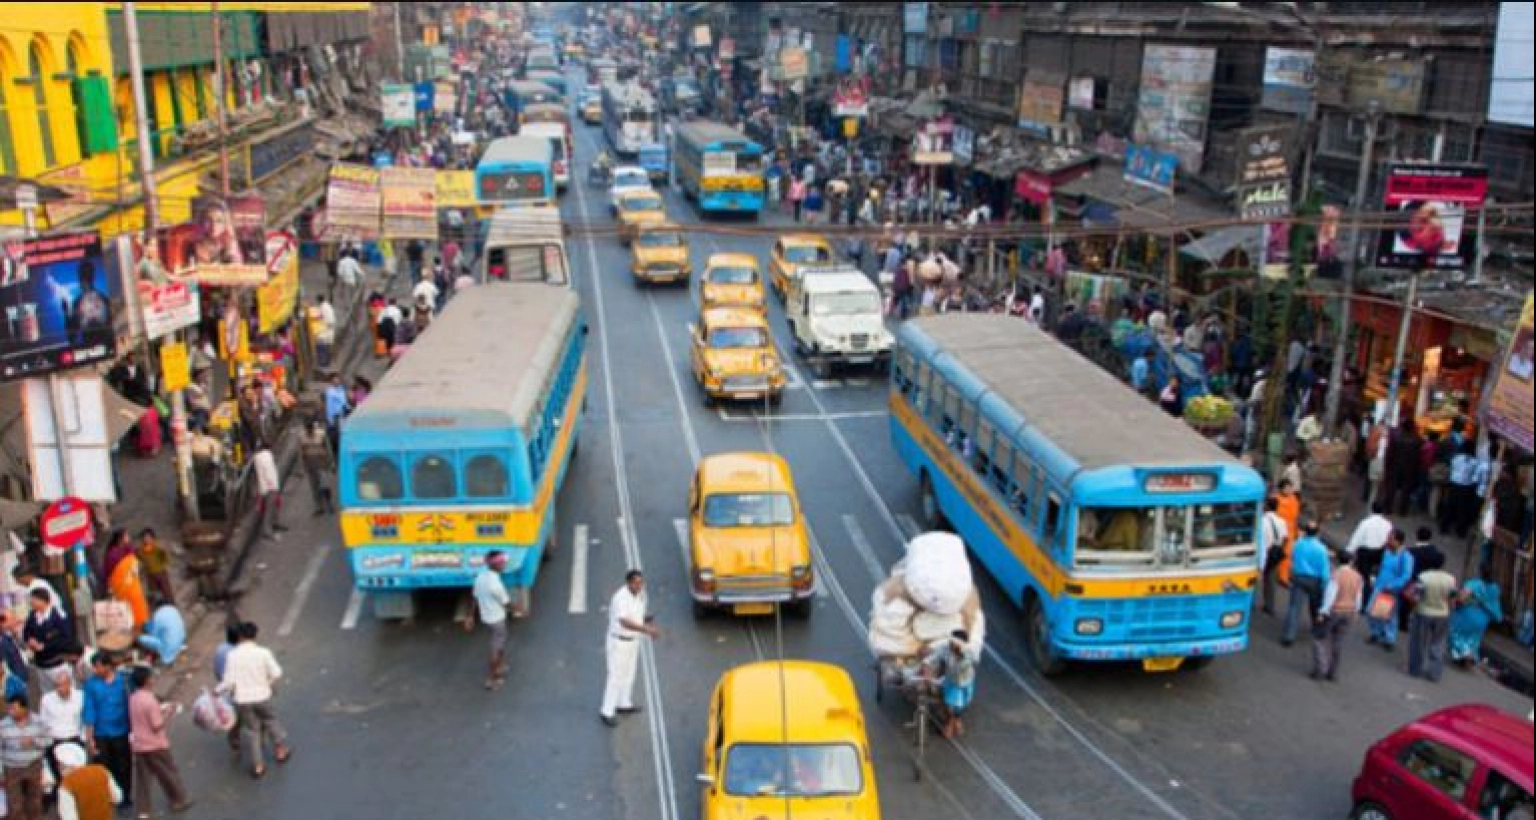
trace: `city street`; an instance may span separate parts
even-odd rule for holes
[[[500,692],[482,690],[486,635],[468,634],[454,621],[455,597],[431,598],[412,624],[381,624],[352,586],[334,517],[312,518],[301,477],[287,487],[290,531],[282,541],[263,544],[249,562],[255,583],[241,614],[258,622],[288,673],[276,703],[297,751],[292,762],[253,782],[217,737],[180,721],[172,738],[200,818],[311,818],[412,817],[607,820],[677,820],[699,816],[698,773],[709,694],[720,674],[734,665],[782,656],[836,663],[852,673],[864,703],[884,816],[893,820],[1036,818],[1330,818],[1348,814],[1350,783],[1368,746],[1390,730],[1441,705],[1482,701],[1525,715],[1532,703],[1475,674],[1452,671],[1439,686],[1409,678],[1396,667],[1405,659],[1365,645],[1362,630],[1352,635],[1339,684],[1309,681],[1307,645],[1281,649],[1278,621],[1258,615],[1249,651],[1199,671],[1150,676],[1136,667],[1094,666],[1047,681],[1030,668],[1017,610],[978,572],[991,630],[967,737],[929,747],[922,780],[913,779],[908,707],[897,696],[876,704],[865,627],[872,592],[916,529],[917,487],[890,445],[883,379],[876,375],[818,381],[794,364],[785,401],[772,415],[744,408],[706,409],[687,367],[688,326],[697,311],[689,288],[637,288],[618,240],[576,233],[569,248],[592,329],[591,394],[578,457],[559,500],[559,549],[534,592],[532,617],[511,627],[510,679]],[[688,480],[700,456],[740,450],[774,450],[789,460],[818,550],[819,591],[810,620],[693,619],[687,592],[684,521]],[[629,567],[644,568],[661,635],[641,664],[642,710],[611,730],[598,721],[607,601]],[[599,148],[600,130],[577,125],[577,171],[561,207],[568,225],[609,225],[606,192],[583,185],[586,164]],[[694,270],[717,251],[752,252],[765,265],[771,234],[690,234]],[[675,190],[667,190],[670,218],[686,227],[701,220]],[[772,303],[776,342],[792,364],[782,311]],[[785,218],[775,212],[754,226],[784,230]]]

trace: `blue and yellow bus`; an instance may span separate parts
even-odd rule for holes
[[[543,104],[564,105],[563,99],[557,90],[543,83],[524,80],[510,82],[503,91],[503,100],[507,108],[513,112],[515,121],[520,121],[519,117],[526,107],[535,104]]]
[[[482,213],[488,213],[498,207],[554,204],[557,195],[554,173],[554,149],[547,137],[515,136],[493,140],[486,148],[475,168],[475,189]]]
[[[540,70],[529,72],[527,76],[528,81],[545,85],[557,92],[561,97],[563,101],[568,99],[569,93],[568,83],[565,75],[557,71]]]
[[[764,205],[764,149],[737,131],[719,123],[707,121],[691,121],[677,125],[672,152],[678,183],[685,196],[693,198],[703,212],[760,213]]]
[[[892,437],[901,457],[918,481],[926,527],[952,526],[1023,613],[1031,659],[1044,674],[1056,674],[1070,661],[1139,661],[1149,672],[1204,665],[1213,657],[1246,649],[1252,596],[1257,581],[1257,538],[1265,485],[1259,475],[1089,361],[1026,322],[1007,316],[960,314],[915,319],[900,328],[890,397]]]
[[[414,610],[413,592],[431,588],[468,588],[491,550],[505,551],[510,559],[504,580],[524,613],[541,564],[554,546],[558,496],[577,442],[587,386],[586,324],[578,296],[572,289],[539,283],[501,284],[477,286],[470,295],[453,300],[342,427],[339,464],[341,527],[356,587],[368,593],[380,618],[409,618]]]

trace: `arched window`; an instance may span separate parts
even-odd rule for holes
[[[82,158],[90,156],[90,138],[87,119],[88,113],[82,90],[82,80],[85,76],[84,61],[81,56],[78,43],[71,42],[66,49],[66,69],[70,77],[70,100],[76,123],[77,144]]]
[[[34,42],[29,48],[29,69],[31,76],[32,91],[36,110],[44,168],[52,168],[57,164],[57,158],[51,126],[51,121],[46,92],[46,85],[50,80],[44,69],[44,59],[39,45]]]
[[[510,480],[506,463],[500,456],[488,454],[474,456],[467,461],[465,472],[466,495],[471,498],[505,498],[510,495]]]
[[[404,492],[402,476],[399,467],[393,458],[386,456],[372,456],[363,461],[357,469],[356,483],[357,494],[360,500],[365,502],[395,501],[403,498]]]
[[[18,174],[14,138],[10,118],[10,113],[7,93],[12,84],[12,73],[8,54],[0,53],[0,172],[11,174]]]
[[[436,455],[424,455],[416,459],[412,468],[411,484],[413,497],[417,499],[430,500],[450,499],[457,495],[457,485],[454,465],[451,459]]]

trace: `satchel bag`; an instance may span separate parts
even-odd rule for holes
[[[1369,617],[1376,620],[1386,620],[1394,616],[1397,603],[1397,597],[1395,593],[1388,591],[1376,592],[1372,599],[1368,611]]]

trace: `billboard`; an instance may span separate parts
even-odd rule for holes
[[[1316,80],[1315,53],[1309,49],[1266,48],[1261,107],[1269,110],[1293,114],[1305,114],[1309,109]]]
[[[1259,220],[1279,219],[1290,215],[1291,181],[1287,146],[1295,126],[1288,124],[1274,124],[1253,127],[1240,131],[1238,141],[1239,152],[1235,185],[1238,192],[1240,212],[1244,219]]]
[[[1492,78],[1487,118],[1489,122],[1523,127],[1529,129],[1536,127],[1533,117],[1533,95],[1536,89],[1532,82],[1532,67],[1536,62],[1536,50],[1533,46],[1533,40],[1536,36],[1536,6],[1528,2],[1501,2],[1494,51]]]
[[[0,305],[4,311],[4,325],[0,327],[0,380],[11,380],[108,360],[115,354],[116,340],[112,310],[121,281],[108,270],[99,233],[93,230],[4,243],[0,256]]]
[[[1492,430],[1526,453],[1533,452],[1533,377],[1536,373],[1536,330],[1533,326],[1533,298],[1528,296],[1509,348],[1505,356],[1486,409],[1486,421]]]
[[[1156,190],[1169,195],[1173,195],[1179,158],[1175,154],[1158,151],[1150,147],[1133,143],[1126,146],[1123,168],[1124,179],[1129,182]]]
[[[412,85],[396,84],[384,84],[382,88],[383,127],[414,127],[416,123],[416,106],[417,102],[415,90]]]
[[[1215,48],[1152,44],[1145,47],[1142,71],[1142,80],[1133,137],[1137,141],[1177,155],[1180,167],[1191,173],[1199,173],[1203,166],[1216,56]]]
[[[474,179],[474,171],[436,171],[435,176],[435,199],[438,206],[444,208],[474,208],[478,203],[475,192]]]
[[[258,195],[225,199],[205,195],[192,201],[193,222],[161,229],[159,238],[162,260],[166,271],[172,278],[192,281],[211,286],[256,286],[266,282],[265,221],[265,203]]]
[[[354,240],[373,240],[379,238],[382,201],[380,170],[360,165],[338,163],[332,166],[328,185],[324,239],[331,241]]]
[[[1487,171],[1481,167],[1458,165],[1408,164],[1393,166],[1388,175],[1384,210],[1400,215],[1402,225],[1381,232],[1377,262],[1379,267],[1410,270],[1425,267],[1440,269],[1458,269],[1470,266],[1476,242],[1464,240],[1467,208],[1481,206],[1487,195]]]
[[[435,195],[436,191],[436,172],[429,168],[392,167],[381,170],[383,233],[386,238],[437,240],[437,229]]]

